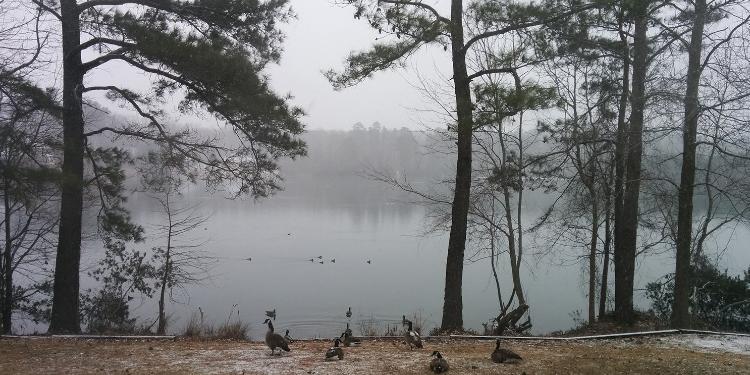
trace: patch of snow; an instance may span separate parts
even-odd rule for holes
[[[718,335],[684,334],[660,339],[660,341],[665,342],[669,345],[692,348],[699,351],[714,352],[726,352],[746,355],[750,355],[750,337],[746,336]]]

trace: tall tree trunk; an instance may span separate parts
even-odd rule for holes
[[[646,101],[645,87],[648,64],[648,40],[647,36],[648,24],[648,9],[649,1],[639,0],[633,3],[634,34],[633,59],[633,82],[631,101],[631,112],[627,156],[625,189],[623,199],[622,213],[621,242],[616,246],[615,283],[615,312],[618,320],[625,323],[632,323],[634,319],[633,301],[635,264],[639,210],[639,200],[641,176],[642,144],[642,136],[644,124],[644,113]]]
[[[628,127],[626,119],[630,94],[630,71],[631,67],[630,52],[630,48],[627,34],[624,28],[624,15],[620,15],[619,32],[621,46],[623,63],[622,70],[622,90],[619,102],[614,161],[615,165],[614,196],[614,232],[615,254],[622,242],[623,204],[625,174],[625,157],[627,150],[628,135],[627,137]]]
[[[81,243],[81,225],[83,201],[83,164],[85,141],[81,94],[83,87],[83,72],[80,52],[76,50],[80,42],[80,25],[78,7],[75,0],[61,0],[62,49],[63,57],[63,135],[64,157],[62,169],[60,222],[54,281],[51,321],[49,329],[50,333],[80,333],[79,300],[79,274]]]
[[[519,116],[518,141],[518,189],[517,198],[516,217],[517,239],[517,254],[513,270],[514,290],[515,288],[519,301],[519,307],[527,306],[520,276],[520,270],[523,254],[523,226],[522,222],[523,202],[523,194],[524,190],[523,179],[524,148],[523,139],[523,127],[522,129],[524,111],[520,111]],[[520,93],[520,82],[516,78],[516,90]]]
[[[596,321],[596,295],[597,273],[596,269],[598,237],[599,217],[599,209],[598,205],[595,180],[596,176],[596,158],[589,161],[591,163],[590,186],[591,209],[592,221],[589,260],[589,279],[588,302],[588,321],[590,325]]]
[[[611,218],[612,210],[612,193],[611,184],[613,177],[614,165],[611,165],[609,169],[609,176],[606,182],[607,184],[605,191],[606,192],[605,201],[605,236],[603,253],[602,271],[599,304],[599,321],[606,315],[606,306],[610,258],[610,254],[612,241]]]
[[[3,255],[0,261],[0,268],[3,277],[1,281],[2,287],[2,308],[0,312],[2,315],[2,330],[3,334],[11,334],[12,328],[13,289],[12,270],[12,245],[11,222],[11,207],[9,194],[10,190],[9,184],[9,180],[6,173],[4,177],[4,183],[5,191],[3,196],[4,212],[4,224],[5,243]]]
[[[688,65],[686,95],[684,100],[685,112],[685,119],[683,131],[683,152],[681,176],[678,201],[678,215],[676,247],[676,263],[674,285],[674,297],[671,321],[673,328],[689,328],[690,324],[689,307],[690,285],[690,267],[693,213],[693,201],[696,166],[695,156],[696,152],[696,142],[699,114],[699,101],[698,96],[701,73],[701,65],[702,43],[706,12],[706,0],[696,0],[695,4],[694,21],[688,53]]]
[[[520,226],[521,212],[517,212],[517,224],[514,225],[511,198],[512,194],[507,184],[501,186],[504,202],[504,210],[507,229],[508,254],[511,267],[511,273],[513,284],[513,292],[509,299],[507,307],[510,307],[514,295],[518,298],[519,306],[524,306],[526,303],[520,277],[520,260],[522,235]],[[498,137],[501,148],[502,167],[506,167],[508,158],[508,153],[507,146],[504,139],[504,134],[502,130],[502,122],[499,122],[498,129]],[[519,169],[518,184],[519,188],[517,206],[520,209],[522,201],[522,189],[521,172]],[[519,143],[519,165],[522,165],[522,143]],[[516,232],[518,232],[518,243],[516,240]],[[519,133],[519,142],[521,142],[520,135]]]
[[[451,214],[451,226],[447,258],[443,314],[441,326],[442,330],[463,329],[462,307],[462,278],[471,182],[472,164],[472,136],[473,126],[470,84],[468,77],[465,52],[462,51],[464,44],[463,15],[463,0],[452,0],[451,7],[451,32],[453,75],[455,90],[457,117],[457,149],[456,182]]]

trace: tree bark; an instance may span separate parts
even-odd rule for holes
[[[447,258],[443,314],[441,326],[442,330],[454,330],[463,328],[462,306],[462,278],[471,182],[472,164],[472,136],[473,126],[470,84],[467,71],[465,54],[462,50],[464,43],[463,16],[463,0],[452,0],[451,9],[451,30],[453,77],[456,102],[457,118],[457,149],[456,182],[451,214],[451,226]]]
[[[619,27],[619,33],[621,41],[623,62],[622,71],[622,91],[619,104],[615,151],[614,210],[614,232],[615,254],[622,242],[623,204],[625,173],[625,157],[627,150],[628,136],[627,138],[628,126],[626,119],[629,97],[630,99],[630,71],[631,67],[630,54],[630,47],[628,41],[628,37],[624,29],[623,21],[621,19]]]
[[[701,73],[701,65],[702,43],[706,12],[706,0],[696,0],[695,5],[694,20],[689,50],[686,95],[684,100],[685,112],[685,119],[683,131],[683,146],[681,178],[679,189],[678,204],[678,215],[676,247],[676,263],[674,285],[674,297],[671,321],[673,328],[690,328],[689,302],[690,294],[690,268],[692,233],[694,187],[696,170],[696,143],[699,113],[699,100],[698,96]]]
[[[642,144],[642,135],[644,123],[644,114],[646,98],[645,89],[647,70],[648,41],[647,37],[648,23],[648,7],[649,1],[639,0],[633,3],[634,34],[633,55],[633,73],[631,103],[631,111],[626,166],[626,179],[621,213],[620,242],[616,243],[615,254],[615,314],[618,321],[631,324],[634,320],[633,300],[635,263],[636,252],[639,209],[639,199],[641,176]]]
[[[75,0],[61,0],[61,14],[63,65],[63,156],[59,237],[55,269],[50,333],[80,333],[79,300],[79,273],[81,246],[81,225],[83,202],[83,179],[85,138],[81,95],[83,87],[83,72],[80,52],[75,49],[80,43],[80,24],[78,7]]]

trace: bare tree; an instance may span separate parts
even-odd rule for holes
[[[201,214],[198,205],[183,206],[180,201],[182,189],[189,183],[194,183],[197,175],[196,171],[190,168],[188,160],[167,150],[157,152],[152,152],[142,159],[144,165],[140,167],[141,183],[146,193],[159,204],[160,211],[164,218],[164,222],[153,225],[151,235],[164,240],[164,245],[152,248],[152,261],[155,265],[154,277],[156,280],[155,287],[159,290],[157,334],[164,334],[167,327],[166,305],[167,299],[171,299],[173,289],[200,282],[209,276],[210,267],[215,259],[203,250],[207,241],[194,238],[193,232],[204,225],[209,218]]]

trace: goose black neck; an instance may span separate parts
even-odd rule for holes
[[[275,331],[274,330],[274,327],[271,321],[269,319],[268,323],[268,327],[271,332]]]
[[[412,323],[411,321],[407,321],[408,325],[408,330],[411,331],[412,331]]]
[[[500,345],[500,342],[498,341],[496,341],[496,346],[495,350],[498,350]]]

